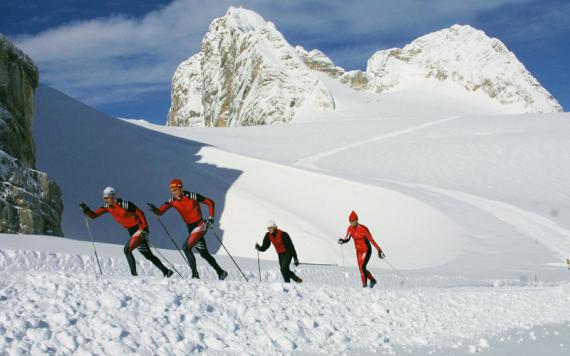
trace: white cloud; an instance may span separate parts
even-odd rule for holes
[[[358,61],[364,66],[372,45],[384,43],[385,39],[396,34],[403,37],[407,34],[422,34],[425,29],[439,29],[457,22],[467,22],[475,17],[477,12],[504,4],[522,2],[528,0],[484,0],[464,2],[453,0],[426,1],[422,0],[391,0],[387,1],[367,0],[358,1],[304,0],[273,2],[258,0],[233,1],[223,0],[214,1],[178,0],[141,18],[114,16],[71,23],[31,36],[23,36],[16,39],[17,45],[30,55],[40,67],[41,80],[68,93],[94,92],[98,89],[106,91],[119,92],[125,88],[138,84],[151,88],[162,88],[169,83],[178,64],[200,50],[201,40],[212,20],[224,14],[229,6],[243,6],[258,12],[267,20],[274,22],[293,45],[300,44],[309,48],[330,47],[333,60],[339,59],[343,64]],[[98,97],[97,104],[114,98],[102,93]],[[364,52],[360,57],[353,55],[360,50]],[[342,42],[351,43],[343,47]]]

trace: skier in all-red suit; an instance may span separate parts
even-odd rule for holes
[[[294,260],[294,264],[298,267],[299,263],[295,248],[288,233],[277,228],[276,224],[273,220],[269,220],[267,227],[268,232],[265,235],[261,246],[256,243],[254,248],[259,251],[264,251],[268,249],[271,243],[272,243],[278,255],[281,272],[285,283],[289,283],[291,278],[298,283],[302,283],[302,279],[297,276],[290,270],[289,266],[292,259]]]
[[[385,255],[379,245],[376,243],[367,227],[358,223],[358,216],[353,210],[349,216],[350,225],[347,230],[346,237],[338,240],[338,244],[343,244],[349,241],[351,237],[354,241],[358,264],[360,270],[363,287],[367,287],[367,280],[370,280],[370,288],[373,288],[377,282],[370,272],[368,271],[366,267],[369,261],[371,254],[371,243],[377,250],[379,258],[383,259]]]
[[[191,250],[194,246],[203,258],[214,268],[220,280],[224,280],[229,274],[221,268],[208,250],[204,236],[208,228],[214,224],[215,202],[197,193],[187,191],[183,190],[183,182],[179,179],[173,179],[170,183],[169,188],[172,194],[169,200],[159,207],[149,203],[150,209],[158,216],[162,215],[171,208],[175,208],[187,225],[189,233],[188,237],[182,246],[192,270],[192,278],[199,278],[196,262],[196,260]],[[207,205],[209,210],[209,218],[204,222],[199,203]]]
[[[163,264],[151,251],[147,241],[147,236],[149,232],[147,222],[144,213],[134,204],[128,201],[116,197],[115,189],[111,187],[106,187],[103,192],[104,205],[93,212],[89,208],[85,203],[79,203],[85,215],[93,219],[97,218],[106,213],[110,213],[116,221],[122,226],[127,229],[131,237],[124,246],[124,250],[132,276],[137,276],[135,259],[132,252],[136,247],[142,255],[160,269],[165,277],[171,277],[174,272],[163,265]]]

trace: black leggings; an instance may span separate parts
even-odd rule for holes
[[[204,237],[203,236],[190,248],[188,244],[188,238],[184,243],[182,247],[191,268],[193,277],[200,277],[197,269],[196,260],[192,252],[192,247],[197,249],[201,257],[207,261],[214,269],[218,275],[219,275],[225,271],[220,267],[215,259],[208,250]],[[195,228],[196,224],[189,224],[188,228],[190,234],[194,228]]]
[[[141,243],[136,247],[139,252],[148,260],[154,264],[164,274],[168,273],[168,268],[166,268],[160,260],[151,252],[150,248],[146,239],[143,239]],[[131,237],[127,242],[124,246],[124,252],[128,262],[131,273],[131,275],[136,276],[137,274],[136,267],[136,263],[130,247],[131,238],[139,230],[139,226],[135,226],[128,229],[129,233]]]
[[[291,262],[293,255],[288,251],[285,252],[281,254],[278,254],[280,269],[281,272],[285,283],[289,283],[291,278],[295,281],[300,281],[300,278],[293,273],[290,269],[289,266]]]

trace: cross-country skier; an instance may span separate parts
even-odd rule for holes
[[[367,280],[370,280],[370,288],[372,288],[378,283],[366,267],[369,261],[371,254],[371,242],[377,250],[379,258],[384,259],[385,255],[379,245],[376,243],[367,227],[358,223],[358,216],[353,210],[349,216],[350,225],[347,230],[346,237],[338,240],[338,244],[343,244],[349,241],[352,236],[355,246],[358,265],[360,270],[363,287],[367,287]]]
[[[267,228],[268,232],[265,234],[261,247],[257,242],[255,245],[255,249],[262,252],[268,249],[271,243],[272,243],[278,255],[279,262],[281,273],[286,284],[289,283],[291,279],[298,283],[302,283],[302,279],[300,278],[291,271],[289,267],[292,258],[296,267],[299,263],[294,245],[288,233],[277,228],[276,224],[273,220],[269,220],[267,224]]]
[[[172,277],[173,271],[164,266],[162,262],[152,253],[148,244],[147,237],[149,232],[147,222],[144,213],[133,203],[116,197],[116,193],[115,189],[111,187],[106,187],[103,192],[104,205],[94,212],[84,203],[79,203],[82,209],[84,214],[92,219],[94,219],[106,213],[110,213],[119,224],[128,230],[130,237],[124,247],[124,251],[130,268],[131,274],[137,276],[135,259],[132,252],[136,247],[142,255],[160,269],[165,277]]]
[[[199,275],[196,264],[196,260],[191,250],[194,247],[198,250],[199,254],[214,268],[220,280],[224,280],[229,274],[221,268],[208,250],[204,236],[208,228],[213,225],[214,221],[215,204],[213,200],[196,193],[183,190],[183,182],[179,179],[172,179],[170,183],[169,188],[172,194],[168,201],[158,208],[149,202],[149,207],[156,215],[161,216],[172,207],[176,209],[188,227],[189,235],[183,245],[183,249],[192,270],[192,278],[198,279]],[[209,218],[204,222],[199,203],[207,205],[209,210]]]

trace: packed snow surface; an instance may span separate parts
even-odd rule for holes
[[[224,129],[175,128],[110,118],[45,86],[37,91],[35,133],[38,150],[38,167],[54,177],[63,190],[65,238],[0,235],[0,348],[4,353],[99,354],[183,354],[201,351],[211,354],[410,354],[461,355],[481,352],[490,355],[567,355],[570,342],[570,272],[565,260],[570,257],[570,115],[489,115],[488,101],[458,96],[430,98],[429,90],[407,93],[362,94],[349,89],[334,79],[323,79],[332,90],[339,110],[326,114],[307,110],[295,120],[296,124]],[[188,280],[189,270],[154,216],[149,215],[151,244],[160,248],[156,255],[180,272],[167,280],[136,251],[139,277],[130,277],[122,249],[128,234],[106,215],[90,223],[104,276],[100,276],[79,204],[83,200],[93,208],[102,204],[101,191],[112,184],[122,197],[145,209],[146,202],[160,203],[169,198],[168,183],[173,176],[183,179],[186,188],[216,200],[216,226],[205,239],[222,267],[231,273],[226,281],[218,282],[212,269],[197,255],[202,280]],[[370,269],[380,283],[373,289],[362,289],[352,243],[340,246],[335,241],[346,233],[348,215],[354,208],[387,255],[386,261],[372,254]],[[260,268],[253,245],[262,240],[266,221],[271,218],[293,238],[302,265],[293,268],[303,279],[303,284],[283,284],[273,248],[261,254]],[[179,246],[188,234],[177,213],[170,210],[162,219]],[[230,252],[249,282],[239,272],[223,247]]]
[[[354,284],[358,273],[355,268],[342,269],[322,266],[300,266],[295,270],[307,283],[290,285],[282,284],[276,264],[263,263],[260,283],[254,260],[238,259],[249,280],[247,284],[236,270],[223,283],[214,279],[214,274],[201,267],[202,281],[188,280],[189,269],[181,264],[174,250],[162,252],[185,277],[164,278],[147,262],[139,263],[139,277],[126,277],[127,265],[119,255],[120,247],[108,244],[98,244],[104,277],[97,277],[97,266],[88,243],[50,237],[0,235],[0,262],[2,278],[0,285],[0,349],[9,354],[25,353],[38,354],[184,354],[201,351],[211,354],[354,354],[426,352],[446,352],[460,354],[493,350],[494,345],[486,340],[503,338],[501,344],[510,343],[510,350],[522,354],[526,346],[510,339],[515,329],[525,343],[536,343],[536,335],[530,329],[539,324],[547,328],[537,331],[542,338],[569,328],[570,283],[549,284],[522,282],[510,285],[484,284],[441,278],[428,278],[421,281],[410,280],[402,287],[396,276],[378,275],[380,284],[376,289],[362,289]],[[566,354],[568,345],[555,345],[549,350],[559,355]],[[230,259],[220,259],[227,267]]]

